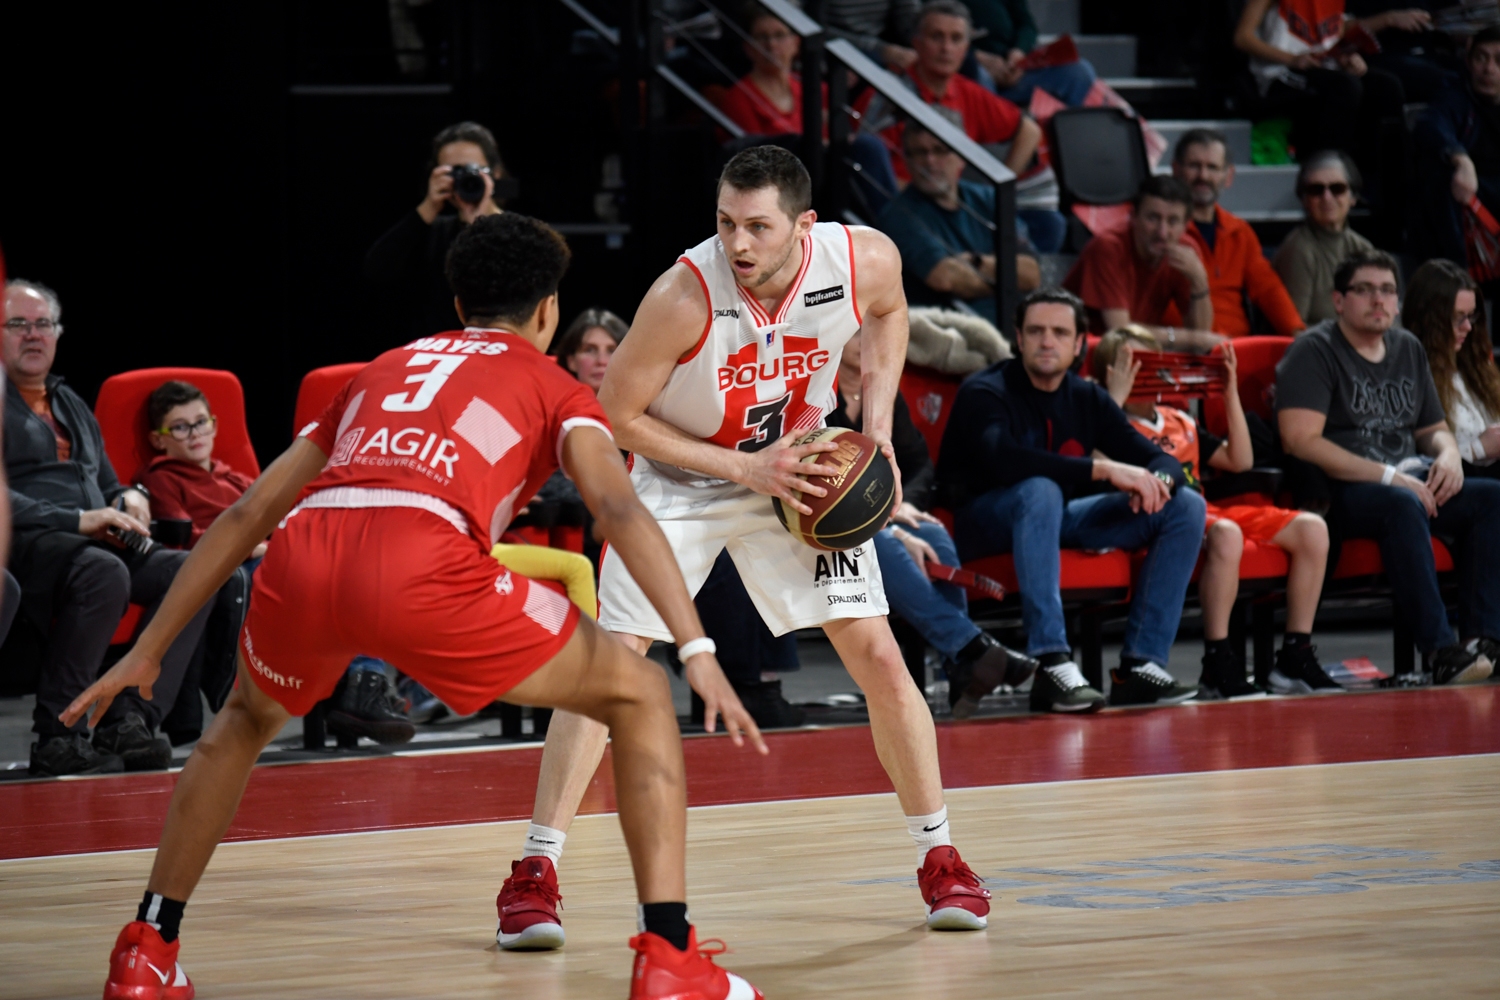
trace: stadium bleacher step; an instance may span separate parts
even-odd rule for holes
[[[1199,128],[1213,129],[1223,133],[1228,141],[1229,160],[1238,166],[1247,166],[1252,163],[1251,152],[1252,147],[1251,136],[1252,122],[1241,119],[1159,119],[1149,122],[1167,140],[1169,157],[1183,134],[1192,129]]]
[[[1030,8],[1040,34],[1051,35],[1066,33],[1078,34],[1080,27],[1079,0],[1031,0]]]
[[[1275,166],[1237,166],[1233,185],[1221,194],[1220,203],[1224,208],[1250,221],[1292,221],[1302,218],[1301,206],[1295,192],[1295,184],[1298,168],[1294,165]]]
[[[1098,35],[1074,34],[1073,38],[1081,58],[1088,60],[1093,66],[1097,75],[1103,77],[1132,77],[1136,72],[1136,56],[1137,40],[1135,35]],[[1059,36],[1054,34],[1039,35],[1038,44],[1049,44]]]
[[[1191,78],[1163,77],[1114,77],[1100,76],[1101,80],[1115,90],[1141,114],[1149,119],[1182,117],[1202,113],[1196,81]]]

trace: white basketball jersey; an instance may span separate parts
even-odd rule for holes
[[[680,360],[662,390],[647,412],[693,435],[727,448],[754,452],[791,431],[816,429],[836,406],[835,380],[843,346],[862,326],[856,298],[852,232],[839,223],[816,223],[802,242],[802,263],[792,285],[772,315],[739,284],[717,235],[687,251],[679,260],[695,273],[708,300],[709,316],[697,346]]]

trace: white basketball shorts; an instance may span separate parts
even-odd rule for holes
[[[884,616],[888,610],[873,543],[867,543],[844,552],[824,552],[805,545],[786,531],[775,514],[772,499],[737,484],[714,481],[681,482],[663,475],[651,463],[636,457],[631,474],[638,497],[655,518],[674,552],[690,594],[697,594],[721,551],[727,549],[753,602],[770,631],[776,635],[841,619]],[[602,560],[599,587],[600,624],[610,631],[672,642],[671,634],[616,552],[607,549]]]

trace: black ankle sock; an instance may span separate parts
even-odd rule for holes
[[[137,920],[156,925],[164,942],[169,943],[177,939],[186,903],[182,901],[173,900],[151,892],[147,891],[138,909]]]
[[[1041,654],[1037,658],[1040,666],[1045,667],[1057,665],[1067,662],[1071,659],[1071,652],[1054,652]]]
[[[989,647],[986,634],[982,632],[957,652],[955,659],[960,663],[969,663],[976,660],[984,654]]]
[[[1205,639],[1204,647],[1205,651],[1205,656],[1213,656],[1227,654],[1230,650],[1230,641],[1227,637],[1219,640],[1209,640]]]
[[[641,913],[645,931],[657,934],[665,939],[680,951],[687,951],[690,926],[688,919],[686,902],[660,902],[641,904]]]
[[[1298,633],[1286,632],[1284,635],[1283,646],[1283,650],[1299,649],[1309,647],[1311,636],[1307,633]]]

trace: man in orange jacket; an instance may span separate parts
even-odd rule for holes
[[[1235,169],[1228,161],[1227,141],[1221,133],[1210,129],[1192,129],[1183,135],[1174,152],[1173,174],[1189,186],[1192,196],[1191,216],[1185,236],[1197,251],[1208,273],[1215,331],[1233,338],[1252,333],[1246,309],[1247,298],[1263,314],[1278,335],[1291,336],[1305,326],[1280,279],[1262,253],[1261,243],[1248,223],[1217,205],[1219,193],[1232,183]]]

